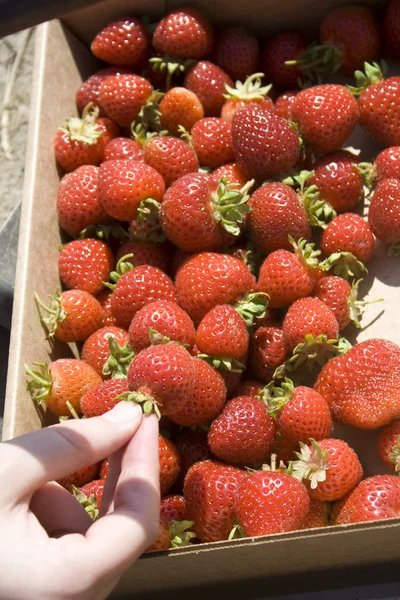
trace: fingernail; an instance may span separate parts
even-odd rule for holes
[[[130,422],[135,421],[141,419],[143,415],[141,407],[137,403],[122,401],[115,406],[112,410],[104,414],[103,418],[113,423],[117,423]]]

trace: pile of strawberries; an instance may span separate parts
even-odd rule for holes
[[[111,23],[96,36],[90,49],[107,65],[84,81],[75,98],[82,118],[71,117],[57,133],[54,144],[57,163],[64,172],[57,196],[58,223],[67,236],[59,256],[59,275],[65,291],[56,291],[48,306],[36,297],[49,337],[81,345],[81,359],[62,359],[28,368],[30,395],[61,419],[99,416],[122,400],[141,403],[144,413],[156,412],[160,419],[160,478],[161,492],[160,537],[151,549],[394,517],[400,513],[400,403],[400,348],[389,340],[373,339],[352,346],[340,334],[345,328],[360,327],[362,304],[356,295],[378,238],[394,257],[400,253],[400,77],[386,77],[377,61],[382,55],[400,58],[400,0],[389,1],[382,25],[369,7],[345,6],[328,13],[319,29],[319,41],[311,44],[299,33],[282,32],[267,41],[261,51],[259,41],[240,26],[216,32],[205,16],[193,8],[179,8],[152,25],[133,17]],[[377,449],[391,474],[364,478],[359,456],[344,440],[333,438],[333,422],[357,429],[381,429]],[[82,469],[61,481],[96,519],[108,468],[108,461]],[[358,124],[383,146],[374,163],[362,163],[356,151],[343,147]],[[356,87],[327,82],[333,72],[349,74],[356,70]]]

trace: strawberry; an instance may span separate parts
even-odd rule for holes
[[[377,156],[374,163],[376,178],[378,181],[391,178],[400,179],[400,146],[392,146],[381,151]]]
[[[76,94],[76,104],[78,109],[81,114],[89,103],[92,103],[98,106],[100,111],[98,116],[105,117],[106,115],[100,105],[99,92],[101,85],[105,79],[111,76],[125,74],[130,74],[130,72],[127,68],[113,67],[107,67],[96,72],[83,82]]]
[[[88,465],[81,468],[68,476],[62,478],[57,480],[57,483],[63,487],[72,494],[72,486],[80,487],[96,479],[99,473],[99,468],[100,462],[95,464]]]
[[[240,190],[223,179],[217,182],[209,175],[202,173],[192,173],[182,177],[173,184],[166,192],[161,207],[161,222],[163,230],[167,236],[178,248],[191,253],[209,250],[223,250],[233,243],[235,239],[241,232],[241,225],[244,213],[248,211],[248,191],[253,182],[249,182]]]
[[[83,290],[91,294],[96,294],[103,289],[103,282],[108,280],[111,272],[114,268],[115,262],[112,252],[108,245],[99,240],[89,238],[81,240],[75,240],[68,243],[64,246],[60,253],[58,263],[60,277],[65,286],[69,289],[78,289]]]
[[[107,458],[101,463],[100,474],[100,479],[106,479],[107,476],[109,471],[109,459]]]
[[[160,518],[164,521],[169,524],[173,521],[181,521],[185,520],[186,504],[184,497],[179,495],[169,495],[161,498],[160,511]]]
[[[225,178],[227,182],[232,184],[234,183],[236,188],[241,188],[245,186],[248,180],[246,175],[242,168],[238,164],[234,163],[228,163],[219,167],[210,174],[214,180],[218,183],[220,182],[221,178]]]
[[[76,237],[82,230],[91,225],[95,225],[106,219],[107,215],[99,202],[97,182],[98,176],[98,167],[89,165],[85,165],[78,168],[74,171],[63,176],[60,182],[57,197],[57,214],[60,227],[66,231],[72,237]]]
[[[387,424],[395,418],[400,417],[400,348],[395,344],[389,341],[380,339],[371,339],[356,345],[342,356],[330,360],[323,368],[314,387],[327,401],[330,406],[333,419],[341,424],[348,425],[362,429],[375,429]]]
[[[329,525],[330,511],[330,505],[328,502],[324,502],[317,500],[314,498],[310,498],[310,506],[309,511],[302,523],[299,529],[307,529],[324,527]]]
[[[380,475],[364,479],[358,485],[350,494],[336,505],[333,512],[333,524],[346,524],[386,519],[393,518],[397,518],[400,514],[400,480],[398,476],[392,475]]]
[[[176,414],[184,407],[193,393],[195,386],[195,371],[192,358],[185,348],[173,342],[162,345],[152,346],[143,350],[133,359],[128,372],[128,384],[131,392],[128,399],[143,403],[143,408],[145,413],[151,412],[153,408],[156,413],[168,416]]]
[[[238,520],[245,536],[253,537],[295,530],[299,528],[309,511],[310,501],[305,486],[300,482],[290,475],[276,471],[259,471],[251,474],[242,481],[235,499],[235,506]]]
[[[215,63],[229,75],[234,80],[238,80],[242,81],[257,71],[259,56],[259,44],[256,38],[242,27],[234,27],[225,29],[218,34],[213,51],[214,59]]]
[[[326,154],[340,149],[354,130],[358,117],[358,111],[357,102],[346,87],[336,84],[324,84],[305,89],[299,92],[294,99],[291,110],[293,119],[297,124],[304,139],[313,150]]]
[[[298,345],[305,342],[306,336],[311,335],[315,340],[320,336],[326,336],[326,340],[336,340],[339,336],[339,330],[338,323],[332,310],[323,302],[316,298],[307,297],[297,300],[290,306],[283,321],[283,326],[282,326],[284,342],[288,352],[292,352]]]
[[[285,92],[278,96],[278,97],[275,101],[275,111],[277,115],[287,120],[288,121],[292,121],[291,109],[295,98],[298,93],[298,90],[290,90]]]
[[[180,454],[174,443],[160,435],[159,436],[159,452],[160,474],[160,492],[161,496],[165,496],[169,491],[175,482],[179,474],[180,468]]]
[[[207,423],[215,418],[221,411],[225,403],[227,395],[227,391],[222,375],[206,362],[198,358],[193,358],[194,378],[194,388],[185,405],[181,407],[173,413],[169,414],[171,420],[179,425],[190,427]]]
[[[131,74],[123,74],[107,77],[100,86],[99,93],[100,104],[107,116],[121,127],[129,127],[137,118],[141,109],[146,103],[153,92],[153,87],[147,80],[137,75]]]
[[[302,72],[297,65],[289,65],[285,63],[288,61],[296,60],[306,48],[307,44],[305,38],[300,34],[296,32],[284,32],[276,35],[269,40],[263,49],[261,57],[261,68],[265,74],[267,80],[271,82],[278,90],[288,90],[297,87],[298,83],[302,76]]]
[[[237,390],[238,396],[244,396],[257,397],[259,393],[263,388],[263,384],[259,381],[247,379],[241,381],[239,385]]]
[[[201,119],[194,124],[191,133],[191,139],[194,150],[198,157],[199,163],[203,166],[215,169],[222,165],[234,161],[232,142],[232,138],[231,125],[219,118],[213,117]]]
[[[377,438],[377,450],[382,460],[397,473],[400,469],[400,420],[395,420],[383,427]]]
[[[45,404],[48,410],[58,416],[71,416],[69,405],[76,413],[80,414],[80,401],[85,392],[101,383],[101,378],[91,366],[81,360],[73,359],[59,359],[48,365],[47,362],[41,363],[32,363],[39,369],[33,370],[26,365],[25,368],[27,375],[32,378],[27,382],[27,388],[32,398],[40,404]]]
[[[283,333],[281,328],[270,326],[262,326],[255,331],[251,339],[248,366],[252,373],[261,381],[265,383],[269,383],[273,377],[276,368],[286,360],[287,354],[286,348],[283,339]]]
[[[164,300],[172,302],[176,302],[176,292],[173,284],[170,278],[159,269],[155,267],[145,265],[141,265],[121,276],[116,285],[111,298],[111,306],[112,312],[120,326],[125,328],[129,328],[131,322],[137,311],[147,304],[159,300]]]
[[[249,201],[249,206],[251,210],[246,222],[250,238],[262,252],[266,254],[281,249],[292,250],[292,245],[289,240],[290,235],[296,242],[301,238],[310,241],[311,231],[306,210],[296,192],[287,185],[279,182],[272,182],[262,186],[253,193]]]
[[[128,343],[128,334],[126,330],[115,326],[106,326],[97,330],[97,331],[87,338],[82,348],[81,357],[82,359],[93,367],[99,375],[106,377],[103,370],[106,363],[110,355],[110,338],[113,338],[114,342],[122,348]]]
[[[343,278],[332,275],[322,277],[318,280],[314,289],[313,293],[318,299],[323,301],[333,312],[338,323],[340,331],[346,327],[351,321],[358,327],[360,327],[360,320],[362,313],[361,307],[367,302],[357,300],[358,288],[361,279],[351,285]]]
[[[80,408],[83,415],[87,418],[99,416],[109,411],[122,400],[118,397],[122,394],[128,391],[128,385],[125,378],[120,378],[118,379],[112,379],[105,381],[89,390],[83,395],[80,401]]]
[[[157,243],[149,243],[133,240],[131,240],[121,245],[117,253],[116,259],[119,260],[131,254],[134,255],[128,259],[128,262],[135,266],[146,265],[152,266],[157,268],[168,274],[170,267],[170,255],[171,248],[169,242]]]
[[[235,161],[251,176],[260,181],[278,176],[292,169],[299,157],[300,149],[298,136],[292,127],[283,119],[274,114],[268,109],[251,104],[235,114],[232,123],[232,136]]]
[[[171,341],[178,342],[185,346],[191,351],[195,342],[195,331],[194,326],[189,316],[175,303],[166,301],[156,301],[146,305],[137,312],[134,317],[129,328],[129,340],[131,348],[137,353],[153,344],[163,343],[165,338]]]
[[[359,261],[366,263],[371,259],[375,246],[375,242],[373,234],[369,225],[361,216],[353,213],[345,213],[338,216],[331,221],[323,232],[321,240],[321,249],[325,256],[330,256],[339,253],[350,253]],[[339,275],[341,274],[338,269],[334,269],[334,273]],[[361,264],[360,271],[365,270]]]
[[[144,146],[144,155],[145,163],[149,165],[158,171],[164,179],[166,187],[170,187],[172,183],[184,175],[198,171],[199,166],[198,159],[193,149],[184,141],[176,138],[167,136],[166,137],[158,136],[150,139]]]
[[[386,7],[383,24],[384,33],[384,38],[388,55],[394,58],[400,58],[400,4],[398,0],[390,0]]]
[[[54,148],[55,158],[64,171],[70,172],[84,165],[99,165],[103,160],[105,147],[110,140],[118,136],[119,132],[119,128],[109,118],[98,118],[99,109],[90,104],[83,111],[82,118],[72,117],[67,119],[65,127],[61,127],[57,133],[54,142]]]
[[[200,61],[189,69],[185,77],[184,86],[198,97],[203,107],[205,117],[220,117],[222,107],[225,101],[224,95],[226,92],[225,83],[233,87],[233,82],[229,75],[216,65],[208,61]]]
[[[171,539],[171,535],[170,531],[169,524],[162,519],[160,519],[159,526],[159,534],[157,538],[145,551],[145,553],[153,552],[157,552],[167,550],[170,548]]]
[[[180,452],[181,460],[181,469],[176,484],[179,489],[183,489],[184,480],[189,469],[192,465],[198,462],[212,459],[213,457],[209,448],[207,434],[204,430],[191,428],[193,429],[183,429],[174,440],[176,446]],[[194,359],[195,369],[196,369],[199,363],[209,366],[203,361]]]
[[[194,522],[193,529],[201,542],[221,541],[227,539],[234,523],[235,517],[235,509],[234,504],[236,493],[241,482],[248,477],[247,473],[237,468],[208,460],[193,465],[189,470],[185,478],[184,495],[186,502],[186,517]]]
[[[234,361],[239,361],[247,353],[249,342],[249,334],[243,319],[233,306],[229,305],[218,305],[209,311],[203,318],[199,324],[197,329],[195,341],[198,351],[211,357],[228,357]]]
[[[104,161],[113,160],[126,160],[143,162],[144,158],[144,152],[142,146],[137,141],[123,137],[117,137],[110,141],[106,146],[104,152]]]
[[[226,99],[221,111],[221,118],[225,121],[231,123],[235,114],[244,107],[251,105],[256,105],[275,113],[274,105],[272,101],[267,95],[271,88],[271,84],[264,87],[261,86],[262,73],[254,73],[247,78],[243,83],[237,80],[234,88],[225,83],[225,87],[227,92],[224,96]]]
[[[115,65],[128,66],[133,67],[142,65],[147,58],[150,48],[150,42],[148,33],[143,23],[138,18],[130,17],[121,20],[115,21],[109,24],[96,35],[91,45],[91,50],[94,55],[105,62]]]
[[[84,494],[91,505],[94,509],[94,514],[93,518],[95,519],[98,515],[101,505],[104,489],[104,480],[95,480],[82,486],[79,491]],[[93,514],[93,512],[88,510],[89,514]],[[81,503],[83,501],[79,500]]]
[[[391,255],[397,255],[400,251],[400,181],[393,178],[381,180],[376,187],[375,191],[370,204],[368,216],[368,223],[372,232],[378,239],[391,247],[389,251]]]
[[[194,322],[198,324],[206,313],[218,304],[233,304],[241,299],[245,294],[254,290],[256,282],[254,277],[244,263],[238,259],[227,255],[208,252],[204,252],[191,257],[182,264],[177,273],[175,282],[179,305],[187,312]]]
[[[162,99],[159,105],[160,117],[160,122],[163,127],[172,134],[179,134],[179,126],[190,132],[193,126],[196,122],[204,117],[204,112],[202,104],[196,94],[189,90],[183,87],[174,87],[169,90]]]
[[[160,20],[153,34],[152,43],[155,50],[158,54],[187,59],[201,59],[208,55],[211,50],[214,36],[212,26],[203,14],[195,8],[187,7],[183,7],[169,13]]]
[[[317,392],[311,388],[304,386],[295,387],[290,379],[286,378],[279,388],[272,381],[259,395],[267,404],[270,414],[276,418],[276,424],[280,434],[288,441],[309,443],[310,438],[321,440],[330,436],[333,428],[329,407],[325,399]]]
[[[268,413],[265,404],[258,399],[247,396],[241,396],[233,399],[228,402],[221,413],[213,422],[209,431],[208,440],[211,451],[219,459],[234,465],[245,466],[252,466],[263,463],[268,457],[274,441],[276,430],[275,420]]]
[[[102,326],[102,322],[103,314],[101,306],[96,299],[92,295],[85,291],[77,289],[78,290],[68,290],[61,293],[58,289],[53,296],[49,295],[50,301],[50,306],[45,306],[36,293],[35,297],[38,307],[50,316],[45,317],[41,316],[40,320],[47,328],[49,332],[48,337],[55,337],[61,341],[70,342],[84,341]]]
[[[113,291],[107,288],[105,288],[95,296],[102,308],[103,320],[103,326],[116,326],[117,322],[111,311],[111,298]]]
[[[149,198],[160,202],[165,191],[165,184],[161,175],[152,167],[143,163],[126,160],[110,160],[100,165],[98,182],[99,198],[100,202],[106,212],[114,218],[123,221],[130,221],[136,218],[138,208],[141,202]]]
[[[285,438],[278,432],[276,436],[275,442],[273,447],[271,456],[276,455],[276,464],[292,462],[297,458],[295,453],[299,450],[299,442],[291,440]]]

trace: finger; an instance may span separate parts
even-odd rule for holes
[[[75,497],[60,485],[55,482],[50,482],[34,493],[30,504],[30,508],[40,523],[50,536],[58,535],[68,533],[80,533],[84,535],[93,522],[89,515]]]
[[[115,452],[109,459],[109,469],[105,481],[104,491],[103,493],[100,511],[100,516],[103,516],[109,512],[112,512],[114,508],[114,495],[116,487],[121,471],[121,463],[125,447]]]
[[[0,445],[0,480],[9,481],[7,488],[2,490],[2,501],[6,504],[14,505],[23,499],[29,501],[32,493],[49,481],[59,479],[72,473],[85,465],[95,463],[112,454],[128,442],[140,425],[143,415],[139,406],[134,403],[121,402],[109,412],[99,417],[69,421],[21,436]]]

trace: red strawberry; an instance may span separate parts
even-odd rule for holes
[[[103,289],[103,282],[108,281],[111,272],[114,268],[115,262],[112,252],[108,245],[99,240],[89,238],[81,240],[75,240],[68,243],[64,246],[60,253],[58,263],[60,277],[65,286],[69,289],[78,289],[83,290],[91,294],[96,294]]]
[[[103,326],[116,326],[117,322],[111,311],[111,297],[113,293],[111,289],[106,288],[100,292],[96,297],[102,308],[103,314]]]
[[[231,123],[235,114],[244,107],[251,105],[255,105],[275,113],[274,105],[272,101],[267,95],[271,88],[270,84],[262,88],[261,83],[262,73],[254,73],[247,78],[244,82],[236,81],[235,88],[233,88],[226,83],[225,86],[227,92],[224,96],[226,99],[221,111],[221,118],[225,121]]]
[[[395,418],[400,417],[400,348],[390,341],[378,339],[371,339],[356,345],[342,356],[330,360],[323,368],[314,387],[328,402],[334,420],[342,424],[364,429],[375,429],[387,424]]]
[[[196,334],[195,343],[200,353],[204,353],[210,357],[227,357],[230,359],[240,361],[247,352],[249,343],[249,334],[242,316],[231,305],[218,305],[209,311],[203,318],[199,324]]]
[[[183,87],[174,87],[167,92],[159,104],[160,118],[161,125],[172,134],[178,134],[180,126],[190,132],[193,126],[196,122],[204,117],[204,112],[202,104],[196,94],[189,90]]]
[[[355,256],[358,260],[364,263],[370,260],[374,251],[375,243],[374,237],[368,224],[361,216],[353,213],[345,213],[338,216],[331,221],[323,232],[321,240],[321,249],[325,256],[329,256],[335,253],[344,252],[349,252]]]
[[[128,334],[126,330],[115,326],[105,326],[98,330],[89,337],[86,340],[82,348],[81,357],[82,359],[93,367],[99,375],[103,376],[103,369],[110,355],[109,338],[113,338],[114,342],[122,348],[124,346],[128,343]]]
[[[226,163],[232,162],[234,160],[232,144],[232,140],[231,125],[219,118],[202,118],[193,125],[191,138],[193,147],[197,155],[201,165],[214,169]]]
[[[320,300],[321,300],[331,309],[334,314],[339,326],[339,330],[343,329],[352,321],[356,326],[360,327],[361,310],[360,308],[363,302],[357,300],[357,296],[359,280],[351,286],[344,278],[331,275],[320,278],[317,282],[313,294]]]
[[[251,104],[235,114],[232,123],[232,132],[233,148],[236,162],[251,176],[260,181],[278,176],[292,169],[299,157],[300,149],[298,136],[292,127],[283,119],[265,108]]]
[[[181,521],[185,520],[186,503],[184,497],[179,495],[168,495],[161,499],[160,510],[160,518],[169,524],[173,521]]]
[[[396,179],[392,178],[380,181],[377,186],[371,201],[368,216],[368,222],[372,232],[370,235],[375,234],[378,239],[386,244],[393,246],[389,252],[397,254],[396,249],[400,241],[400,181]]]
[[[197,172],[199,167],[198,160],[194,150],[184,141],[173,137],[166,137],[158,136],[150,139],[144,146],[144,158],[146,163],[158,171],[164,179],[167,189],[175,181],[185,174]]]
[[[181,407],[172,414],[169,414],[170,419],[179,425],[188,427],[205,424],[214,419],[220,412],[225,404],[227,393],[226,387],[223,379],[219,372],[206,362],[198,358],[193,358],[194,376],[194,388],[185,405]]]
[[[266,405],[258,399],[247,396],[241,396],[233,399],[228,402],[221,413],[213,422],[209,431],[208,438],[210,449],[217,458],[234,465],[245,466],[253,466],[264,462],[268,457],[273,445],[276,432],[275,420],[268,414]]]
[[[118,379],[112,379],[105,381],[89,390],[82,396],[80,403],[81,413],[87,418],[99,416],[109,411],[122,400],[118,397],[122,394],[128,392],[128,385],[126,379],[122,378]]]
[[[171,538],[171,534],[169,524],[162,519],[160,519],[159,526],[159,534],[157,538],[145,551],[145,553],[153,552],[157,552],[167,550],[170,548]]]
[[[329,525],[330,509],[330,504],[327,502],[322,502],[314,498],[310,498],[310,507],[309,511],[301,525],[298,529],[307,529],[324,527]]]
[[[93,506],[97,516],[100,509],[104,490],[104,480],[95,480],[82,486],[79,491],[86,496],[89,501]]]
[[[291,109],[295,98],[298,93],[298,90],[290,90],[285,92],[279,96],[275,101],[275,111],[277,115],[289,121],[292,120]]]
[[[80,167],[71,173],[64,175],[60,182],[57,198],[57,210],[59,225],[63,229],[72,237],[76,237],[84,229],[89,226],[99,223],[107,218],[107,215],[99,202],[97,182],[98,174],[98,168],[95,166],[85,165]]]
[[[313,150],[326,154],[340,149],[354,130],[358,117],[358,111],[357,102],[347,88],[341,85],[333,84],[326,84],[304,89],[297,94],[292,105],[292,118],[298,124],[301,134]]]
[[[255,331],[251,339],[248,366],[257,378],[264,383],[269,383],[273,377],[275,370],[286,360],[287,352],[283,339],[283,333],[281,328],[270,326],[262,326]]]
[[[192,257],[182,264],[177,273],[175,281],[179,304],[187,313],[197,325],[205,314],[215,306],[219,304],[233,304],[241,299],[247,293],[253,291],[256,285],[254,277],[244,263],[238,259],[227,255],[208,252],[203,252]]]
[[[204,116],[211,117],[220,117],[222,107],[225,101],[224,95],[226,92],[225,83],[233,87],[233,82],[229,75],[213,63],[206,61],[201,61],[190,68],[185,77],[184,86],[196,95],[202,104],[204,111]]]
[[[179,474],[180,468],[180,454],[174,443],[160,435],[159,436],[159,452],[160,474],[160,490],[161,496],[165,496],[169,491],[175,482]]]
[[[274,471],[259,471],[251,474],[243,480],[236,495],[235,504],[237,517],[245,535],[253,537],[294,530],[298,529],[309,511],[310,501],[305,486],[300,482],[290,475]]]
[[[163,343],[163,338],[168,338],[168,340],[178,342],[186,346],[189,351],[193,348],[195,341],[195,331],[194,326],[189,316],[175,303],[166,301],[157,301],[146,305],[137,312],[134,317],[129,328],[129,337],[130,345],[134,352],[139,352],[153,344]]]
[[[219,541],[228,539],[229,534],[235,521],[235,509],[234,504],[236,493],[241,482],[248,477],[247,473],[237,468],[212,461],[204,461],[195,464],[189,470],[185,479],[184,492],[186,503],[186,517],[194,522],[193,529],[201,542]]]
[[[171,248],[169,242],[157,243],[149,243],[133,240],[131,240],[121,245],[117,253],[116,259],[119,260],[128,255],[134,255],[126,260],[135,266],[146,265],[155,267],[167,273],[170,271],[170,255]]]
[[[377,449],[379,454],[383,461],[397,473],[400,469],[400,420],[394,420],[389,424],[382,428],[377,438]]]
[[[68,407],[68,403],[76,413],[80,414],[80,401],[85,392],[94,387],[102,382],[101,378],[92,367],[82,360],[72,359],[58,359],[49,365],[46,363],[32,363],[39,368],[35,371],[30,369],[25,365],[26,374],[32,378],[27,383],[27,388],[33,400],[37,401],[39,404],[43,403],[54,414],[60,416],[72,416]]]
[[[160,202],[165,191],[165,184],[161,175],[152,167],[143,163],[126,160],[110,160],[102,164],[99,170],[98,188],[100,202],[106,212],[114,218],[123,221],[130,221],[136,218],[139,205],[144,199],[151,198]]]
[[[100,479],[104,479],[107,477],[109,470],[109,459],[107,458],[102,462],[100,470]]]
[[[339,332],[338,323],[331,309],[325,303],[318,299],[309,297],[299,299],[290,306],[283,321],[283,332],[284,342],[288,352],[292,352],[297,345],[304,343],[306,335],[312,335],[314,339],[322,335],[326,336],[327,340],[336,340],[339,336]]]
[[[376,173],[376,177],[378,181],[391,178],[400,179],[400,146],[392,146],[381,151],[376,158],[374,164]]]
[[[180,452],[181,460],[181,469],[176,484],[179,489],[183,489],[184,480],[188,470],[195,463],[213,458],[208,445],[207,433],[201,429],[183,429],[174,440],[176,446]],[[206,362],[194,359],[195,370],[199,363],[206,365]]]
[[[256,38],[242,27],[234,27],[225,29],[219,33],[214,46],[214,59],[217,65],[221,68],[234,80],[244,81],[249,76],[257,71],[259,56],[259,44]]]
[[[107,116],[121,127],[129,127],[132,122],[136,120],[142,107],[146,104],[153,91],[152,85],[145,79],[137,75],[131,74],[122,74],[108,77],[100,86],[99,95],[100,103]]]
[[[204,15],[196,9],[191,7],[183,7],[169,13],[160,20],[154,32],[152,40],[153,46],[158,54],[189,59],[201,59],[208,55],[211,49],[213,42],[213,30],[211,25]]]
[[[287,65],[286,62],[296,60],[306,48],[307,44],[305,38],[300,34],[296,32],[284,32],[278,34],[269,40],[262,51],[261,60],[261,68],[265,74],[267,80],[271,82],[275,87],[281,90],[288,90],[297,87],[299,79],[303,76],[297,65]]]
[[[137,394],[130,394],[135,401],[144,403],[144,413],[150,412],[154,406],[154,411],[166,416],[178,414],[180,409],[188,402],[195,388],[195,371],[191,355],[181,345],[171,342],[163,345],[152,346],[143,350],[133,359],[128,372],[128,381],[129,389]]]
[[[221,179],[221,178],[225,178],[228,182],[228,183],[235,183],[237,188],[241,188],[245,186],[248,180],[246,175],[243,170],[238,164],[234,163],[229,163],[219,167],[210,174],[214,180],[218,183]]]
[[[241,381],[239,385],[237,390],[238,396],[244,396],[257,397],[259,393],[263,388],[263,384],[259,381],[247,379]]]
[[[392,58],[400,58],[400,4],[398,0],[390,0],[386,7],[383,25],[384,29],[384,38],[387,52]]]
[[[76,94],[76,104],[79,111],[81,114],[89,103],[93,103],[99,107],[100,111],[99,115],[102,117],[106,116],[100,105],[99,91],[101,85],[105,79],[111,76],[125,74],[130,74],[129,70],[125,68],[115,67],[107,67],[96,72],[83,82]]]
[[[272,455],[275,454],[276,456],[276,464],[280,464],[281,461],[286,464],[290,461],[296,460],[296,453],[299,449],[299,442],[297,441],[289,440],[285,438],[278,432],[275,441],[272,451]]]
[[[99,466],[100,462],[83,467],[70,475],[57,480],[57,483],[63,487],[72,494],[72,486],[80,487],[96,479],[99,473]]]
[[[109,24],[96,35],[91,45],[91,52],[98,58],[108,63],[116,65],[132,66],[141,66],[147,58],[150,48],[150,42],[148,33],[143,23],[137,18],[131,17],[121,20],[115,21]]]
[[[142,162],[144,157],[143,147],[137,141],[124,137],[117,137],[110,141],[105,148],[104,155],[104,161],[113,160],[126,160]]]
[[[333,514],[333,524],[346,524],[386,519],[391,518],[397,518],[400,514],[400,480],[398,476],[392,475],[380,475],[364,479],[349,495],[336,505]]]

